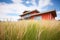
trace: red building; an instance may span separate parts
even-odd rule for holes
[[[21,19],[26,19],[27,21],[27,19],[40,20],[54,20],[57,15],[56,16],[56,11],[55,10],[42,13],[38,12],[40,11],[34,10],[32,11],[24,11],[22,15],[20,15],[21,17]]]

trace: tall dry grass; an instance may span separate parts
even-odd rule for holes
[[[29,20],[30,21],[26,20],[22,20],[24,21],[16,22],[0,22],[0,40],[60,40],[60,21],[53,21],[55,20],[51,21],[45,21],[47,20],[43,21],[39,21]]]

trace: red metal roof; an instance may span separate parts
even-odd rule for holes
[[[45,14],[50,13],[54,16],[56,17],[57,15],[56,16],[56,11],[54,10],[52,11],[50,11],[42,13],[33,14],[30,16],[33,16]]]
[[[50,13],[55,17],[57,16],[56,11],[57,10],[53,10],[42,13],[38,13],[40,12],[36,10],[33,10],[38,12],[35,14],[33,14],[29,17],[40,15]],[[27,15],[25,14],[21,14],[23,15],[19,15],[22,16]],[[29,13],[34,12],[32,11],[26,14],[31,14]]]
[[[40,13],[39,11],[35,10],[31,11],[24,11],[22,15],[19,16],[23,16],[29,14],[33,12]]]

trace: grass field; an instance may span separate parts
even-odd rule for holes
[[[22,20],[24,21],[12,22],[0,22],[0,40],[60,40],[60,21],[53,21],[55,20],[51,21],[40,21],[28,20],[30,21],[26,20]]]

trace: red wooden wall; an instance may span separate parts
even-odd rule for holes
[[[54,20],[56,18],[54,17],[53,17],[51,13],[44,13],[46,14],[39,15],[37,16],[42,16],[42,20]],[[33,16],[29,19],[34,19],[35,16]]]

